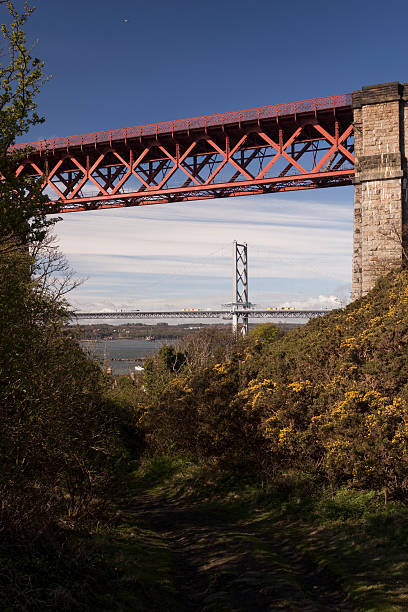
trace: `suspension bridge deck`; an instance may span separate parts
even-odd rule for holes
[[[181,310],[177,311],[127,311],[99,312],[72,312],[72,319],[167,319],[165,318],[174,319],[193,318],[198,319],[211,318],[232,320],[233,311],[229,310],[202,310],[190,311]],[[265,310],[243,309],[235,312],[241,316],[243,315],[257,319],[261,318],[284,319],[309,319],[327,314],[330,310]]]

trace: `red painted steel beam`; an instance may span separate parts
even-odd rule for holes
[[[195,118],[56,139],[15,146],[14,150],[26,150],[26,156],[16,173],[37,177],[42,183],[44,192],[60,203],[60,212],[69,212],[258,194],[301,189],[309,189],[351,184],[354,173],[353,116],[350,93],[344,95]]]

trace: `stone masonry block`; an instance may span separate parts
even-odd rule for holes
[[[353,297],[357,298],[367,292],[381,275],[389,271],[392,267],[401,265],[404,259],[404,252],[408,245],[408,188],[407,165],[408,121],[408,85],[395,82],[365,87],[353,94],[354,123],[355,127],[355,195],[353,265]]]

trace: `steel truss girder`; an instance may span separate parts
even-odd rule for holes
[[[197,134],[158,135],[154,138],[130,142],[117,141],[92,147],[42,152],[32,151],[18,168],[17,173],[37,177],[42,183],[44,192],[59,203],[61,212],[69,212],[237,196],[344,185],[351,185],[354,172],[354,151],[352,111],[343,108],[341,113],[317,113],[271,121],[248,125],[243,122],[239,125]]]

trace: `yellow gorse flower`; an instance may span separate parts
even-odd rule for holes
[[[227,368],[227,364],[218,363],[214,365],[213,370],[214,370],[220,374],[224,374],[226,372]]]
[[[342,347],[349,348],[349,349],[356,348],[356,339],[355,337],[351,337],[343,340],[340,346]]]
[[[279,431],[278,444],[281,445],[288,443],[290,439],[293,435],[294,431],[292,427],[284,427]]]
[[[312,385],[310,381],[311,380],[305,380],[303,381],[298,381],[291,383],[288,385],[288,389],[290,389],[296,393],[298,393],[307,388],[310,388]]]

